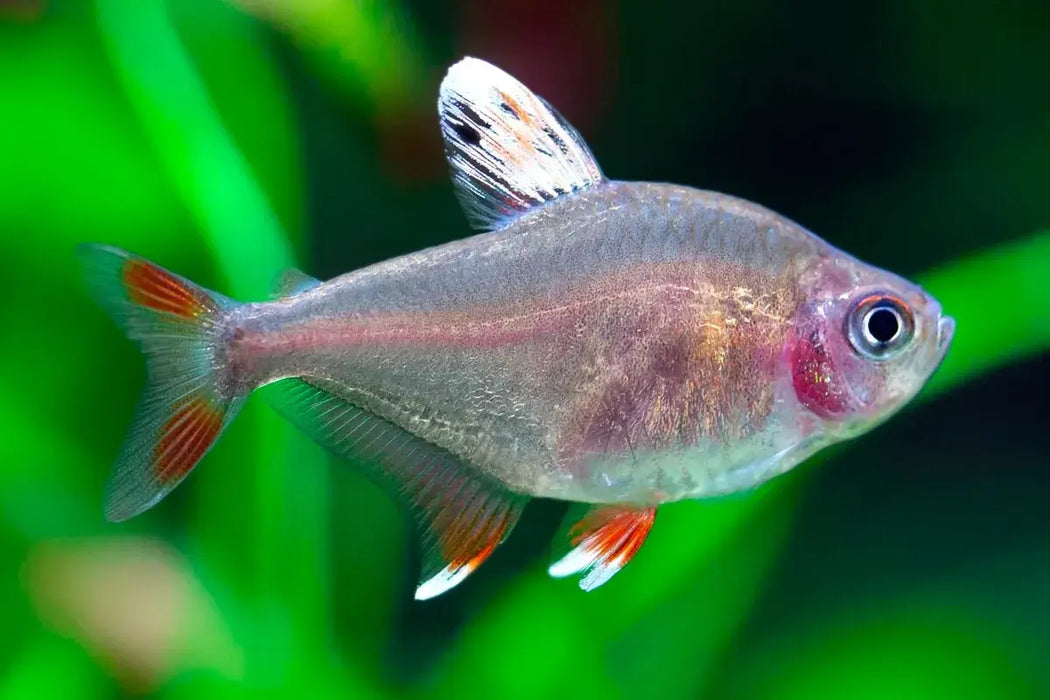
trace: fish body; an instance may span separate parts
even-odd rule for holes
[[[240,338],[230,346],[231,362],[250,385],[288,377],[313,377],[337,383],[344,398],[459,456],[513,490],[535,496],[601,503],[656,503],[749,487],[772,473],[760,465],[816,434],[817,424],[805,420],[784,365],[793,317],[804,300],[806,272],[819,257],[832,255],[830,247],[792,223],[764,209],[727,196],[668,185],[611,182],[556,201],[500,230],[385,262],[320,284],[286,300],[238,308],[229,319]]]
[[[868,430],[912,398],[942,358],[954,326],[928,294],[900,277],[864,264],[780,215],[735,197],[675,185],[606,181],[577,133],[543,101],[503,71],[467,58],[446,77],[439,105],[448,158],[469,219],[486,233],[390,260],[323,282],[293,274],[282,296],[270,302],[236,304],[130,254],[96,246],[84,253],[101,298],[150,356],[151,385],[119,462],[109,497],[109,517],[122,520],[154,504],[192,469],[253,389],[274,384],[276,407],[334,453],[362,461],[413,505],[429,548],[418,598],[434,596],[468,576],[509,532],[530,496],[588,504],[573,533],[570,552],[550,568],[554,576],[582,573],[586,590],[602,584],[638,550],[661,503],[747,489],[787,470],[823,446]]]

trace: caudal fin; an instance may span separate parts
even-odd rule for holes
[[[125,520],[153,506],[185,478],[213,444],[236,413],[244,398],[227,374],[221,346],[223,314],[233,303],[145,260],[113,247],[89,244],[78,248],[92,293],[130,337],[140,345],[147,360],[147,384],[132,425],[121,450],[106,495],[105,513],[109,520]]]

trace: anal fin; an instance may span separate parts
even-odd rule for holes
[[[517,522],[527,499],[511,492],[447,451],[357,406],[339,395],[341,387],[330,382],[287,379],[265,388],[264,393],[279,411],[317,442],[340,457],[351,459],[362,466],[368,474],[400,495],[410,507],[422,537],[424,554],[420,583],[414,596],[419,600],[432,598],[456,586],[479,566],[509,534]]]
[[[579,583],[581,590],[590,591],[605,583],[635,555],[644,542],[655,520],[656,508],[651,506],[635,506],[608,505],[604,506],[581,506],[571,509],[568,518],[575,521],[569,530],[569,538],[572,549],[549,568],[549,575],[560,578],[576,574],[584,574]],[[580,507],[586,508],[586,512],[576,520]]]

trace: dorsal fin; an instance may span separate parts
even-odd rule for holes
[[[458,196],[471,224],[482,231],[497,228],[528,209],[566,194],[580,191],[603,181],[601,171],[582,138],[552,107],[507,73],[484,61],[467,57],[452,66],[441,84],[438,107],[445,148]]]

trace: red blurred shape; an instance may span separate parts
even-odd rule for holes
[[[616,50],[615,42],[616,26],[612,4],[598,0],[580,0],[573,2],[546,0],[523,2],[519,0],[465,0],[462,13],[463,19],[461,53],[489,61],[511,74],[551,104],[586,136],[600,118],[608,86],[615,84]]]

